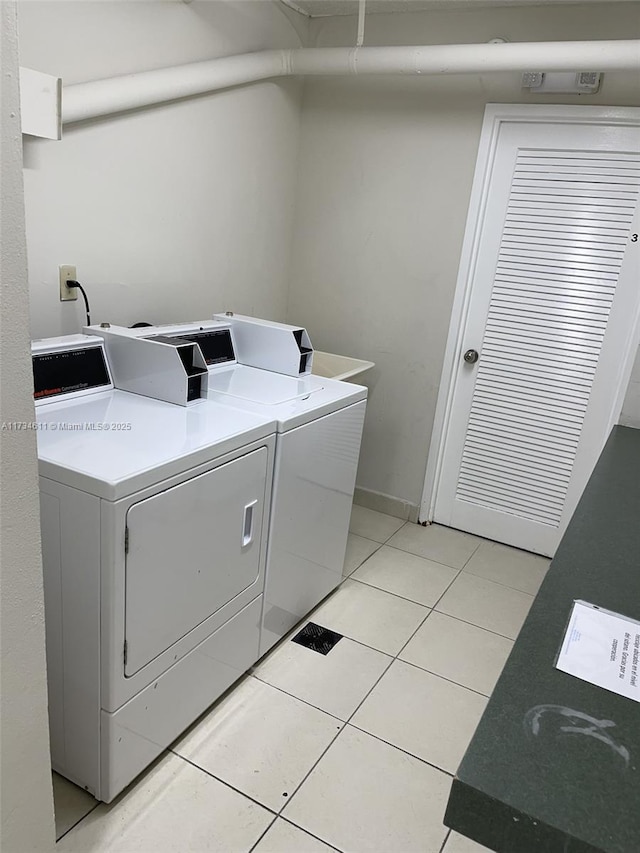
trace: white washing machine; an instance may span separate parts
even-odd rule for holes
[[[128,337],[177,338],[198,343],[208,366],[208,399],[236,410],[276,420],[277,437],[260,654],[264,654],[341,582],[366,407],[367,387],[310,375],[312,348],[305,330],[249,319],[243,326],[243,339],[240,349],[245,351],[253,364],[269,363],[290,374],[277,373],[238,363],[234,324],[245,318],[225,319],[136,329],[90,327],[84,330],[104,337],[115,365]],[[277,340],[270,348],[271,339],[266,333],[271,327]],[[259,330],[259,347],[252,338],[253,329]],[[278,350],[280,358],[274,359],[274,349]]]
[[[108,803],[222,693],[258,659],[275,442],[275,418],[241,411],[204,399],[189,405],[177,405],[114,389],[102,338],[80,335],[34,342],[32,349],[38,433],[52,760],[54,769]]]

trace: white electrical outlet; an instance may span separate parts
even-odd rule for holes
[[[73,287],[68,287],[67,282],[71,280],[76,280],[76,267],[71,265],[59,265],[59,272],[60,301],[66,301],[77,300],[77,288]]]

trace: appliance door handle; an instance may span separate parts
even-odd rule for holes
[[[242,548],[245,548],[252,543],[254,532],[254,509],[258,503],[257,499],[244,506],[244,512],[242,532]]]

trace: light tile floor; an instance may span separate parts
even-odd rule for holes
[[[124,853],[250,853],[477,853],[487,849],[449,830],[441,823],[452,779],[549,564],[548,560],[440,526],[423,527],[354,505],[343,583],[308,619],[345,635],[325,657],[289,640],[298,627],[164,754],[141,778],[110,805],[98,804],[88,794],[54,774],[54,795],[60,852],[120,851]]]

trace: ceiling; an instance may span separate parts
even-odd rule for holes
[[[537,5],[559,5],[581,3],[602,3],[608,0],[366,0],[366,13],[414,12],[438,9],[447,10],[505,6],[513,7]],[[359,0],[280,0],[288,6],[310,17],[319,17],[339,15],[358,15]],[[618,2],[638,2],[638,0],[618,0]]]

